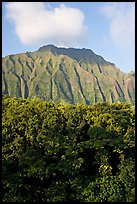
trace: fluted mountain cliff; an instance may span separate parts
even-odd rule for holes
[[[77,103],[93,104],[97,102],[108,101],[108,102],[121,101],[129,102],[134,105],[135,99],[135,73],[128,74],[124,73],[117,68],[114,64],[107,61],[102,57],[96,54],[90,49],[60,48],[56,47],[53,45],[48,45],[40,48],[34,52],[29,52],[7,56],[2,59],[2,91],[4,94],[8,94],[12,97],[22,97],[24,98],[36,96],[45,100],[50,101],[61,102],[61,101],[74,104]]]

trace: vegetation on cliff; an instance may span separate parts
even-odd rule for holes
[[[10,97],[21,97],[26,98],[36,96],[47,101],[61,102],[62,101],[72,104],[80,103],[89,105],[90,104],[94,104],[97,102],[108,102],[112,103],[116,101],[128,102],[133,105],[135,102],[135,74],[128,74],[124,73],[117,68],[114,64],[107,61],[102,57],[95,54],[91,49],[58,48],[52,45],[47,45],[34,52],[29,52],[13,55],[6,56],[2,60],[2,90],[4,94],[9,94]]]

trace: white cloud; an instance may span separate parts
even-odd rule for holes
[[[109,33],[112,40],[115,45],[119,47],[125,48],[132,45],[133,47],[135,43],[135,3],[133,2],[111,2],[109,3],[105,3],[101,10],[102,10],[103,13],[110,21]]]
[[[14,23],[15,27],[15,32],[18,37],[23,44],[29,45],[45,43],[51,43],[62,46],[70,46],[74,43],[75,44],[79,43],[85,36],[88,30],[87,26],[84,23],[84,15],[79,9],[73,8],[68,7],[61,3],[60,6],[52,9],[51,5],[43,2],[10,2],[6,4],[6,17]]]

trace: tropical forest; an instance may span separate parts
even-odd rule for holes
[[[46,202],[112,202],[123,203],[128,202],[135,203],[135,66],[134,62],[135,2],[2,2],[2,127],[2,179],[1,202]]]

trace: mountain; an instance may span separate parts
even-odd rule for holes
[[[53,45],[48,45],[40,48],[34,52],[29,52],[7,56],[2,59],[2,91],[4,94],[8,94],[12,97],[22,97],[24,98],[36,96],[43,99],[47,101],[51,100],[57,102],[61,102],[61,101],[74,104],[77,103],[93,104],[97,102],[107,101],[111,103],[115,101],[127,101],[134,105],[135,99],[135,74],[133,73],[128,74],[124,73],[113,64],[105,60],[102,56],[95,54],[92,50],[83,48],[84,49],[66,48],[59,48]]]

